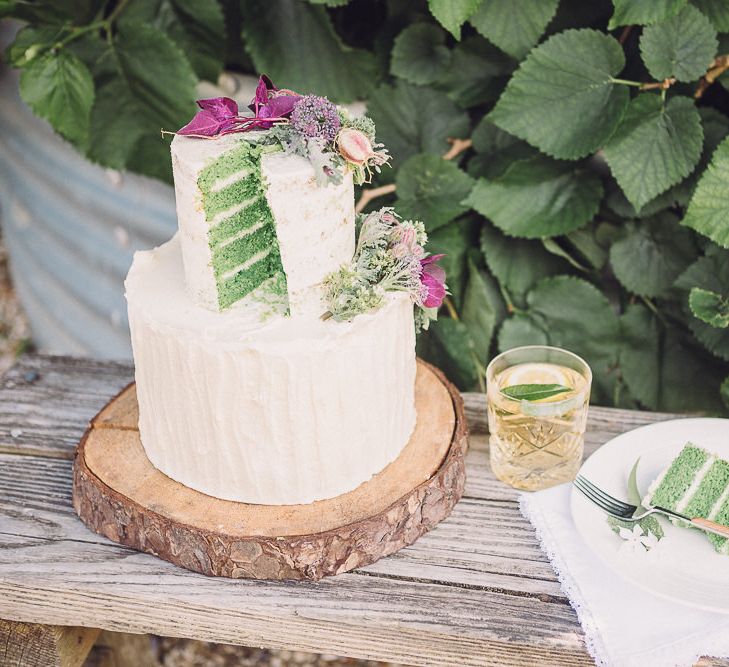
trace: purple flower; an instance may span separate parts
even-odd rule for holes
[[[196,100],[200,110],[189,123],[179,130],[177,134],[211,137],[219,134],[223,131],[231,128],[235,124],[238,113],[238,105],[233,99],[225,97]]]
[[[444,269],[436,263],[445,255],[439,254],[429,256],[420,260],[420,265],[422,270],[420,279],[424,288],[423,307],[428,308],[435,308],[440,307],[446,295],[445,279],[446,277]]]
[[[277,89],[267,75],[261,75],[256,90],[255,95],[248,108],[253,111],[257,119],[279,119],[288,117],[292,112],[295,104],[300,100],[301,96],[288,89]],[[266,129],[272,126],[272,122],[257,123],[258,127]]]
[[[323,139],[328,142],[333,141],[337,135],[340,127],[339,116],[335,105],[326,98],[312,95],[307,95],[297,99],[290,117],[292,127],[297,131],[307,137]]]

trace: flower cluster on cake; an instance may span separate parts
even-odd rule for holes
[[[266,76],[260,79],[254,99],[243,113],[232,98],[199,100],[199,113],[176,133],[171,146],[179,231],[166,245],[136,254],[126,282],[139,406],[141,440],[150,461],[167,476],[211,496],[245,502],[275,504],[307,503],[349,492],[391,463],[407,444],[415,425],[415,333],[434,317],[447,291],[443,269],[426,249],[427,237],[422,222],[403,220],[389,208],[356,217],[353,184],[367,182],[390,158],[376,138],[374,123],[367,117],[353,117],[324,98],[276,88]]]

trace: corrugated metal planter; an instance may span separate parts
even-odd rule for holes
[[[90,163],[52,132],[49,126],[35,117],[18,97],[16,73],[5,69],[0,70],[0,220],[10,256],[10,268],[15,287],[31,324],[33,340],[41,350],[56,353],[81,354],[107,358],[127,358],[131,356],[123,287],[123,281],[135,250],[152,247],[168,239],[175,230],[174,194],[171,187],[146,178],[106,170]]]

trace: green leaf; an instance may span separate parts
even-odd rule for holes
[[[491,226],[487,225],[482,229],[481,246],[488,267],[499,282],[508,292],[510,297],[521,307],[524,303],[526,292],[541,279],[562,272],[566,267],[565,263],[545,250],[539,241],[510,238]]]
[[[697,7],[700,11],[710,19],[717,31],[722,32],[729,32],[729,4],[724,0],[691,0],[692,4]]]
[[[549,344],[549,339],[545,330],[530,316],[522,313],[518,313],[504,321],[500,329],[498,337],[498,347],[500,352],[527,345],[545,345]]]
[[[37,115],[49,121],[55,130],[64,137],[78,146],[85,146],[88,141],[90,114],[94,99],[94,84],[91,74],[85,64],[76,56],[65,50],[61,50],[55,55],[47,53],[32,60],[22,71],[19,84],[21,97]]]
[[[63,29],[58,26],[41,26],[26,26],[17,32],[14,40],[7,48],[4,55],[7,64],[17,68],[24,67],[32,60],[54,45],[63,33]]]
[[[506,53],[518,60],[522,59],[537,42],[544,32],[547,25],[556,13],[559,0],[521,0],[517,4],[510,0],[485,0],[470,19],[470,23],[475,27],[477,31]]]
[[[462,26],[469,18],[478,7],[482,0],[428,0],[428,5],[431,12],[441,25],[449,31],[456,39],[460,39]]]
[[[570,350],[584,358],[593,370],[595,403],[605,402],[612,396],[612,388],[615,380],[612,371],[617,363],[620,340],[620,330],[619,321],[609,301],[596,287],[584,280],[570,276],[557,276],[544,279],[529,293],[527,300],[529,314],[547,334],[549,344]]]
[[[695,288],[713,292],[720,295],[729,294],[729,253],[714,246],[706,255],[693,263],[679,278],[676,282],[676,286],[689,291]],[[725,360],[729,360],[729,330],[716,328],[696,317],[691,316],[688,321],[689,327],[698,340],[703,344],[705,348],[717,356]]]
[[[643,60],[650,74],[658,80],[674,77],[678,80],[688,82],[697,80],[704,75],[715,57],[718,44],[716,31],[709,20],[693,6],[686,6],[676,15],[644,28],[640,41],[640,49]]]
[[[449,149],[448,138],[465,138],[469,132],[469,120],[467,114],[441,93],[431,88],[415,86],[399,81],[395,86],[384,85],[373,91],[369,99],[368,114],[376,123],[378,140],[385,144],[398,163],[417,153],[429,152],[440,156]]]
[[[722,383],[720,387],[720,394],[724,404],[727,409],[729,409],[729,376],[727,376]]]
[[[652,410],[658,410],[661,404],[661,374],[662,352],[660,345],[660,331],[658,321],[648,309],[642,305],[630,304],[620,319],[622,341],[619,354],[619,361],[622,376],[631,394],[645,407]]]
[[[469,258],[467,263],[468,269],[468,282],[465,290],[461,312],[461,320],[466,326],[474,343],[474,351],[478,359],[485,366],[488,362],[490,357],[489,353],[494,332],[497,325],[503,318],[504,314],[503,302],[492,277],[484,271],[479,270],[474,261]]]
[[[617,130],[604,149],[604,156],[615,178],[631,204],[638,209],[688,175],[696,165],[701,154],[703,135],[700,117],[692,100],[685,97],[672,97],[665,106],[659,95],[639,94],[631,103]]]
[[[654,23],[675,15],[686,5],[686,0],[612,0],[615,10],[608,26],[610,30],[623,25],[645,25]]]
[[[475,359],[474,343],[465,324],[447,317],[442,317],[431,323],[428,331],[418,337],[418,354],[430,361],[443,370],[449,379],[455,383],[463,390],[472,390],[478,380],[478,375],[474,361]]]
[[[536,401],[548,398],[572,391],[572,388],[557,384],[521,384],[506,387],[501,389],[501,393],[515,400]]]
[[[496,125],[556,158],[578,159],[594,152],[611,136],[622,116],[629,99],[627,87],[613,83],[613,79],[626,65],[621,45],[614,38],[597,31],[585,29],[567,31],[551,37],[532,51],[513,76],[490,116]]]
[[[689,305],[692,313],[699,319],[713,327],[718,328],[725,328],[729,327],[729,300],[727,297],[712,291],[696,287],[691,289],[689,296]]]
[[[437,80],[451,60],[451,52],[445,45],[445,35],[441,29],[434,25],[425,23],[417,23],[404,29],[395,40],[392,52],[391,73],[413,84],[430,84]]]
[[[324,7],[292,0],[242,0],[243,34],[246,49],[258,71],[267,73],[278,86],[291,88],[301,92],[326,96],[337,102],[347,102],[367,96],[377,78],[374,56],[370,53],[346,46],[339,38]]]
[[[473,180],[455,164],[432,154],[419,154],[409,158],[399,169],[396,179],[398,199],[396,205],[398,212],[406,218],[424,221],[427,231],[432,231],[446,224],[468,210],[461,202],[469,193],[473,185]]]
[[[175,130],[185,124],[194,114],[195,86],[195,75],[180,49],[165,34],[150,26],[135,24],[122,25],[99,63],[108,73],[108,82],[99,88],[92,114],[89,156],[104,165],[119,169],[128,166],[139,151],[140,140],[159,142],[160,146],[168,146],[159,136],[160,128]],[[162,165],[149,165],[144,173],[165,173]],[[153,154],[162,161],[164,154],[161,150]],[[168,152],[163,161],[169,162]]]
[[[434,254],[444,254],[445,256],[439,261],[446,273],[448,286],[454,303],[458,309],[462,302],[462,297],[466,282],[466,260],[469,243],[464,232],[464,227],[460,221],[448,224],[429,234],[428,251]]]
[[[220,4],[215,0],[131,0],[119,17],[119,25],[132,23],[149,25],[162,31],[182,49],[198,76],[209,81],[216,82],[222,68],[225,30],[223,14]]]
[[[479,36],[472,36],[461,41],[451,52],[451,57],[448,65],[442,72],[434,83],[435,87],[446,92],[450,98],[461,108],[468,108],[494,101],[500,96],[515,65],[512,60]]]
[[[500,177],[492,181],[481,179],[475,185],[466,203],[491,220],[508,235],[526,238],[535,238],[558,235],[577,229],[590,221],[597,212],[603,191],[600,179],[593,173],[578,165],[557,162],[542,156],[515,163]]]
[[[627,225],[625,235],[610,247],[610,259],[615,275],[624,287],[634,294],[650,297],[662,296],[673,287],[676,280],[695,258],[696,250],[691,233],[681,227],[673,214],[667,212],[639,223],[631,223]]]
[[[484,116],[471,135],[474,149],[479,155],[469,162],[469,172],[473,175],[483,176],[488,179],[492,180],[502,175],[513,162],[527,159],[538,155],[537,151],[522,140],[502,130],[492,123],[488,116]]]
[[[708,237],[716,243],[729,249],[729,138],[725,138],[714,152],[711,163],[699,180],[682,223],[700,233]]]

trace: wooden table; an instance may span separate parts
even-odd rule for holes
[[[465,394],[472,435],[468,458],[466,494],[449,518],[415,544],[369,567],[315,583],[280,583],[208,578],[118,545],[88,531],[76,517],[71,504],[71,470],[74,448],[89,419],[133,377],[130,365],[59,357],[26,356],[0,380],[0,619],[55,626],[76,626],[132,633],[150,633],[245,645],[305,650],[417,665],[591,665],[578,622],[531,528],[518,509],[516,492],[495,479],[489,470],[483,394]],[[675,415],[597,408],[590,409],[586,454],[620,432]],[[31,649],[12,665],[50,664],[34,660]],[[11,664],[6,636],[5,663],[0,640],[0,664]],[[5,628],[26,628],[5,623]]]

